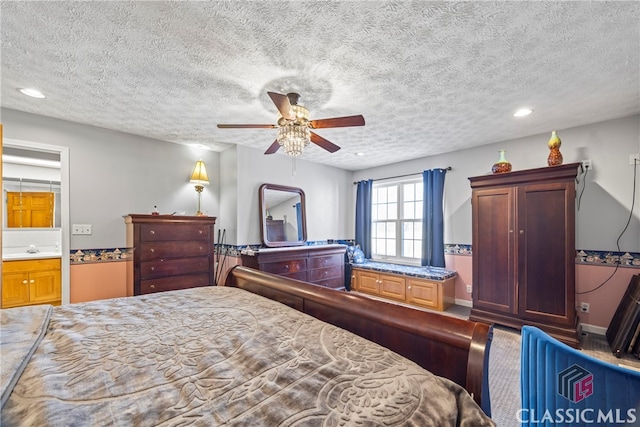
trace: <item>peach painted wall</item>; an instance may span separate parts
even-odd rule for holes
[[[70,265],[70,302],[73,303],[127,296],[127,265],[131,262],[104,262],[100,263],[74,264]]]
[[[455,281],[455,298],[458,303],[465,301],[470,305],[472,301],[472,294],[466,292],[466,287],[468,284],[472,284],[472,255],[453,255],[445,254],[445,265],[447,269],[456,271],[458,275]]]
[[[590,304],[590,313],[579,313],[581,324],[607,328],[620,302],[622,297],[628,286],[633,275],[640,274],[640,267],[636,268],[632,267],[619,267],[615,272],[615,266],[576,264],[576,286],[578,295],[576,295],[576,303],[579,307],[581,302],[586,302]],[[585,294],[580,294],[580,292],[590,291],[596,288],[607,280],[603,286],[592,292]]]
[[[581,324],[602,328],[606,330],[633,275],[640,274],[640,267],[619,267],[614,275],[615,266],[586,264],[576,264],[576,303],[579,308],[581,302],[590,303],[590,313],[579,313]],[[466,284],[472,284],[472,257],[468,255],[445,255],[446,268],[457,271],[458,275],[455,282],[455,297],[458,302],[465,301],[472,302],[471,294],[466,292]],[[600,288],[584,295],[579,293],[595,289],[613,274],[613,276]]]
[[[576,264],[576,286],[577,290],[576,303],[586,302],[590,304],[590,313],[580,313],[581,324],[601,328],[601,333],[606,330],[633,275],[640,274],[640,268],[626,267],[619,267],[613,276],[601,288],[586,294],[579,293],[594,289],[604,282],[613,274],[616,267],[605,265]],[[112,262],[71,265],[70,282],[70,299],[72,303],[126,296],[131,293],[127,291],[128,276],[132,276],[131,260],[125,262]],[[466,292],[466,284],[472,284],[472,257],[468,255],[445,255],[446,268],[457,271],[458,275],[455,282],[455,297],[458,302],[467,301],[471,305],[471,294]],[[228,256],[222,261],[222,271],[217,284],[224,285],[227,272],[236,265],[242,264],[240,257]]]

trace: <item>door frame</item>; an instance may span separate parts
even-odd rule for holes
[[[53,153],[58,153],[60,157],[60,193],[61,202],[60,206],[62,243],[61,241],[61,256],[62,305],[70,303],[70,231],[71,226],[70,221],[70,196],[69,147],[62,146],[9,138],[3,138],[2,143],[4,147],[18,148]]]

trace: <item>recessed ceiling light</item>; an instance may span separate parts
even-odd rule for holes
[[[200,143],[190,143],[186,144],[194,148],[204,149],[208,149],[209,147],[207,145]]]
[[[357,151],[356,156],[364,156],[364,153],[362,152],[358,152]]]
[[[532,113],[534,111],[532,110],[527,108],[523,108],[518,110],[512,115],[515,117],[523,117],[528,115]]]
[[[45,98],[45,97],[41,92],[36,89],[30,88],[20,88],[19,91],[24,94],[31,97],[38,98]]]

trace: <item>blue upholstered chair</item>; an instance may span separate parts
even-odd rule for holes
[[[522,330],[521,357],[521,387],[522,409],[518,416],[522,426],[588,426],[593,425],[602,426],[625,425],[640,426],[640,372],[604,362],[570,347],[551,337],[536,327],[524,326]]]

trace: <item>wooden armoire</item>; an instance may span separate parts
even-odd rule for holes
[[[576,178],[581,164],[574,163],[564,165],[473,177],[469,178],[472,190],[473,305],[470,320],[499,324],[520,329],[524,325],[536,326],[558,339],[574,347],[580,346],[575,296],[575,218]]]

